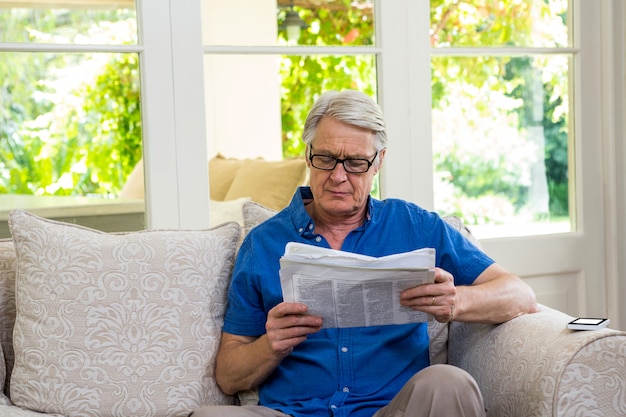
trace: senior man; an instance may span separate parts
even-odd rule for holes
[[[377,257],[429,247],[436,249],[435,282],[408,289],[401,293],[401,305],[432,314],[439,322],[460,321],[499,323],[536,310],[535,294],[521,279],[503,268],[469,242],[437,215],[409,202],[397,199],[377,200],[370,196],[374,177],[381,167],[386,153],[387,138],[383,113],[375,101],[365,94],[354,90],[326,92],[319,97],[308,115],[303,132],[311,185],[298,190],[287,208],[251,231],[242,244],[234,270],[216,366],[216,378],[221,389],[229,394],[258,387],[260,404],[253,406],[208,406],[195,411],[192,417],[235,416],[341,416],[368,417],[431,416],[485,416],[485,411],[480,390],[471,376],[458,367],[429,364],[427,323],[349,328],[322,328],[322,318],[307,313],[306,304],[283,302],[278,264],[287,242],[298,242]]]

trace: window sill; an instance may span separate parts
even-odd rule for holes
[[[39,216],[65,222],[78,224],[105,232],[142,230],[145,226],[145,204],[143,199],[108,199],[84,197],[42,196],[7,194],[0,194],[0,238],[10,237],[8,222],[9,212],[14,209],[20,209],[28,211]]]

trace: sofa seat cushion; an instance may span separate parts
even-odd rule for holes
[[[153,231],[122,234],[110,234],[40,218],[23,211],[12,211],[9,221],[17,252],[16,299],[16,319],[13,341],[15,353],[15,362],[11,379],[10,400],[16,405],[36,411],[61,414],[65,416],[186,416],[195,408],[208,404],[230,404],[234,399],[219,390],[214,379],[214,359],[219,343],[227,290],[241,228],[235,222],[205,231]]]

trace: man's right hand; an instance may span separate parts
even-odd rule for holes
[[[321,329],[322,321],[320,317],[307,314],[308,310],[306,304],[282,302],[269,311],[266,323],[266,334],[256,337],[235,335],[223,332],[220,347],[217,355],[215,372],[217,383],[224,392],[232,395],[240,391],[255,388],[271,374],[284,358],[290,354],[295,346],[306,340],[307,335],[317,332]]]
[[[307,335],[318,332],[321,328],[322,324],[322,319],[321,317],[308,314],[308,308],[305,304],[282,302],[269,311],[266,326],[266,332],[267,340],[270,345],[270,349],[280,357],[283,358],[291,353],[294,347],[306,340]]]

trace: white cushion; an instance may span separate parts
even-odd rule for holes
[[[242,197],[234,200],[220,201],[210,200],[209,223],[209,227],[214,227],[227,222],[232,221],[236,222],[241,226],[243,226],[243,207],[244,203],[251,201],[251,197]]]
[[[23,211],[11,211],[9,222],[17,251],[16,302],[17,315],[14,333],[15,362],[11,382],[11,400],[16,405],[37,411],[61,414],[65,416],[185,416],[200,406],[210,404],[230,404],[234,399],[219,390],[214,379],[214,361],[220,338],[222,321],[240,227],[232,222],[208,231],[153,231],[122,234],[109,234],[77,226],[43,219]]]

